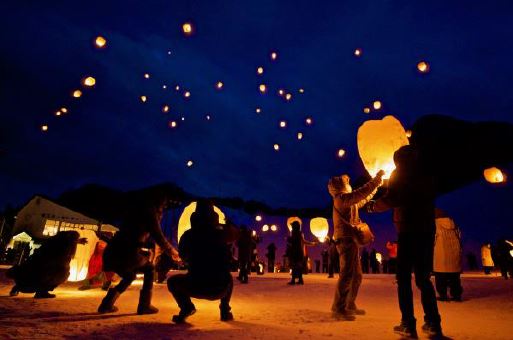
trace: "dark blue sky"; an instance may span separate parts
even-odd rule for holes
[[[36,192],[52,196],[87,183],[98,183],[122,189],[131,189],[169,180],[198,195],[235,196],[264,201],[274,206],[324,206],[330,202],[325,186],[329,176],[349,171],[355,177],[364,173],[356,148],[356,132],[362,121],[394,113],[407,128],[421,115],[436,113],[473,121],[492,120],[513,122],[512,68],[513,42],[513,5],[507,2],[387,1],[110,1],[53,1],[51,7],[34,1],[4,2],[0,5],[1,48],[0,59],[0,205],[22,203]],[[494,238],[506,230],[512,234],[508,211],[512,202],[512,186],[494,187],[482,182],[441,198],[440,203],[473,238]],[[86,74],[96,77],[97,85],[76,101],[69,96]],[[361,110],[377,98],[383,102],[383,110],[366,115]],[[197,29],[192,37],[184,38],[180,26],[189,20]],[[101,51],[92,47],[96,35],[107,37],[108,47]],[[415,70],[420,59],[430,62],[431,72],[423,76]],[[275,94],[279,87],[293,92],[293,99],[288,103]],[[178,84],[193,94],[187,101],[173,89]],[[257,90],[261,81],[269,86],[269,93],[263,97]],[[52,114],[64,105],[70,112],[58,118]],[[342,160],[335,157],[339,147],[348,151]],[[224,84],[224,90],[216,92],[214,85],[220,79]],[[303,119],[311,115],[315,124],[306,127]],[[278,51],[278,61],[271,62],[268,53]],[[180,121],[177,129],[167,127],[170,120]],[[287,129],[277,127],[281,118],[288,121]],[[362,47],[363,55],[356,59],[353,49]],[[47,134],[39,131],[42,123],[50,125]],[[256,75],[258,65],[266,68],[263,76]],[[273,152],[273,143],[280,143],[281,152]],[[168,114],[160,111],[164,104],[171,106]],[[148,95],[148,103],[140,103],[140,95]],[[295,139],[298,131],[305,133],[302,141]],[[195,161],[191,169],[185,165],[188,160]],[[262,114],[255,114],[255,107],[262,107]],[[146,72],[151,74],[151,79],[143,79]]]

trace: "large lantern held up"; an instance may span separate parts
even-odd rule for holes
[[[405,129],[395,117],[389,115],[380,120],[369,120],[363,123],[358,130],[357,138],[358,150],[363,163],[368,173],[374,177],[379,170],[384,170],[385,174],[383,178],[388,179],[391,173],[395,168],[393,157],[394,153],[401,147],[409,144]]]
[[[322,242],[327,237],[329,229],[329,225],[327,219],[322,217],[319,217],[311,219],[310,224],[310,230],[313,235],[317,237],[318,240]]]

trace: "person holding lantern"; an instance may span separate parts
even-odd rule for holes
[[[293,221],[291,224],[292,229],[291,234],[287,239],[287,254],[292,271],[291,276],[292,274],[291,281],[287,284],[292,285],[296,284],[295,280],[298,280],[297,284],[304,285],[303,276],[305,261],[305,246],[309,246],[316,245],[316,242],[312,242],[305,240],[303,233],[301,231],[301,226],[299,221]]]
[[[336,244],[336,248],[339,255],[340,271],[337,287],[332,307],[332,312],[334,317],[347,320],[353,320],[355,314],[364,315],[365,311],[357,308],[355,302],[362,279],[362,273],[361,264],[359,260],[359,247],[356,238],[355,226],[360,222],[358,210],[366,204],[372,197],[382,182],[382,177],[385,171],[380,170],[376,176],[363,186],[353,191],[350,183],[350,179],[348,175],[344,175],[331,178],[328,183],[328,190],[333,199],[333,215],[334,233],[333,238]]]
[[[416,324],[413,305],[413,294],[411,286],[411,273],[414,272],[416,285],[421,291],[421,300],[425,315],[422,330],[430,336],[435,337],[442,337],[441,320],[438,310],[435,291],[430,277],[433,266],[433,258],[435,231],[435,208],[434,204],[436,195],[434,178],[425,172],[426,166],[422,162],[419,152],[414,146],[406,145],[395,152],[393,157],[396,168],[391,174],[385,195],[378,200],[368,205],[368,212],[381,212],[394,208],[393,218],[398,234],[397,274],[398,294],[399,304],[402,316],[401,323],[393,328],[395,332],[404,336],[417,337]]]

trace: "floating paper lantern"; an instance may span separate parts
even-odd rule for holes
[[[286,100],[289,101],[291,100],[292,96],[290,93],[287,93],[285,97]]]
[[[106,42],[107,42],[105,38],[101,36],[97,36],[99,37],[96,37],[95,41],[95,45],[99,48],[104,48],[106,46]]]
[[[150,74],[149,73],[145,73],[144,76],[145,79],[149,79],[150,78]]]
[[[167,89],[167,85],[163,84],[165,85],[162,85],[162,89]]]
[[[273,147],[275,151],[279,151],[280,149],[280,148],[279,144],[274,144]]]
[[[175,88],[176,91],[179,91],[180,90],[180,86],[178,85],[176,85]]]
[[[269,229],[269,227],[266,223],[264,226],[263,224],[262,230],[263,232],[267,232]]]
[[[185,91],[184,93],[184,97],[187,98],[189,98],[191,95],[190,91]]]
[[[377,100],[373,102],[373,108],[376,110],[380,110],[382,108],[382,104],[381,101]]]
[[[271,60],[276,60],[277,58],[277,53],[276,52],[272,52],[271,55]]]
[[[273,225],[270,226],[270,230],[274,232],[277,231],[277,226],[273,224]]]
[[[280,121],[279,124],[280,128],[285,128],[287,125],[286,121]]]
[[[417,65],[417,68],[420,73],[428,73],[430,69],[430,67],[428,63],[424,61],[420,61]]]
[[[265,93],[267,90],[267,88],[265,84],[260,84],[259,86],[259,90],[261,93]]]
[[[162,109],[162,112],[167,113],[169,110],[169,106],[168,105],[164,105]]]
[[[57,116],[61,116],[62,112],[59,110],[55,112],[56,117]]]
[[[42,125],[41,127],[41,131],[45,132],[48,131],[48,125]]]
[[[365,107],[364,106],[363,112],[367,114],[370,113],[371,110],[369,109],[371,108]]]
[[[147,96],[143,95],[139,97],[141,98],[140,99],[143,103],[147,101]]]
[[[216,88],[220,90],[221,89],[222,89],[224,85],[223,82],[219,81],[216,83]]]
[[[182,29],[183,33],[187,36],[191,35],[193,32],[193,27],[191,23],[190,23],[187,22],[182,25]]]
[[[166,53],[169,55],[173,54],[172,53],[170,50]]]
[[[278,92],[279,95],[282,96],[284,95],[284,90],[283,89],[279,89]]]
[[[491,167],[491,168],[486,169],[482,172],[486,180],[487,181],[491,183],[500,183],[505,182],[505,176],[501,170],[495,167]]]
[[[303,88],[301,88],[297,91],[300,93],[304,93],[305,92]]]
[[[91,87],[95,85],[96,81],[94,77],[89,76],[87,77],[83,80],[83,84],[84,86]]]
[[[303,133],[302,132],[298,132],[297,134],[297,138],[298,140],[302,140],[303,138]]]
[[[73,90],[72,96],[75,98],[80,98],[82,95],[82,91],[80,90],[75,90],[74,92]]]
[[[260,113],[261,111],[261,109],[260,108],[256,108],[255,112],[256,110],[256,113]]]
[[[192,167],[193,163],[194,164],[192,160],[189,160],[187,163],[187,167]]]
[[[341,158],[345,155],[345,150],[343,149],[339,149],[337,153],[337,155],[340,159]]]
[[[309,118],[306,118],[305,122],[307,125],[311,125],[313,121],[312,122],[312,118],[308,117]]]
[[[256,215],[255,217],[255,221],[259,222],[262,221],[262,216],[260,215]]]
[[[354,54],[356,57],[360,57],[362,54],[362,50],[359,48],[358,48],[354,50]]]
[[[366,169],[373,178],[379,170],[384,170],[385,174],[383,178],[388,179],[391,173],[395,168],[393,157],[394,153],[401,147],[409,144],[409,142],[404,129],[400,122],[394,117],[389,115],[380,120],[369,120],[363,123],[358,130],[357,137],[357,141],[359,154]]]
[[[210,115],[206,115],[206,119],[209,120],[211,119],[211,116]]]
[[[68,112],[67,108],[63,107],[59,110],[63,113],[67,113]]]
[[[322,217],[317,217],[310,220],[310,230],[313,235],[317,237],[318,240],[322,242],[327,237],[329,229],[329,224],[327,219]]]
[[[177,122],[176,121],[173,121],[169,122],[169,127],[174,128],[178,127],[177,126]]]
[[[287,226],[290,232],[292,229],[292,223],[295,221],[299,222],[300,226],[302,225],[302,221],[299,217],[295,216],[294,216],[287,218]]]
[[[191,228],[191,224],[190,219],[193,213],[196,209],[196,202],[192,202],[185,208],[180,216],[178,223],[177,238],[177,242],[179,242],[181,237],[182,237],[183,233]],[[218,214],[219,218],[219,224],[226,224],[226,220],[225,215],[220,208],[214,205],[214,211]]]
[[[182,116],[181,119],[183,121],[185,121],[185,117]]]
[[[260,66],[260,67],[257,68],[257,74],[261,75],[262,74],[264,73],[264,68]]]

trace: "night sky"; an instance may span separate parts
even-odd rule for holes
[[[513,67],[513,4],[507,2],[387,1],[114,1],[52,1],[50,6],[34,1],[5,1],[0,4],[0,206],[22,204],[37,192],[54,197],[65,191],[91,182],[128,190],[170,180],[193,194],[224,197],[235,196],[262,201],[274,207],[323,207],[331,203],[326,188],[328,177],[347,172],[355,178],[365,174],[356,149],[356,131],[363,121],[393,114],[408,128],[422,115],[436,113],[472,121],[491,120],[513,122]],[[469,242],[513,235],[510,217],[512,185],[493,186],[483,181],[440,198],[439,205],[451,214]],[[384,108],[366,115],[362,110],[379,99]],[[430,64],[430,73],[420,75],[415,66],[423,59]],[[92,75],[97,81],[93,89],[83,88],[81,79]],[[99,34],[107,39],[106,49],[96,49],[93,42]],[[190,37],[183,36],[182,23],[191,22],[195,30]],[[379,225],[387,222],[391,231],[390,215],[372,218]],[[281,87],[293,96],[289,102],[276,93]],[[82,88],[83,97],[71,98],[72,90]],[[268,92],[263,96],[258,90],[259,84],[267,84]],[[58,117],[53,113],[64,106],[69,112]],[[347,152],[341,159],[336,154],[341,147]],[[221,91],[214,87],[219,80],[225,85]],[[274,62],[269,56],[273,50],[279,54]],[[363,50],[360,58],[353,55],[356,48]],[[256,73],[258,66],[265,67],[263,76]],[[314,121],[310,127],[304,122],[308,116]],[[169,128],[169,121],[177,121],[177,128]],[[48,132],[41,132],[41,124],[48,124]],[[288,122],[285,129],[278,127],[281,120]],[[170,105],[169,113],[162,112],[163,105]],[[280,152],[273,151],[274,143],[280,144]],[[191,92],[190,98],[183,98],[185,89]],[[140,101],[141,94],[148,97],[146,104]],[[305,136],[300,141],[295,137],[300,131]]]

